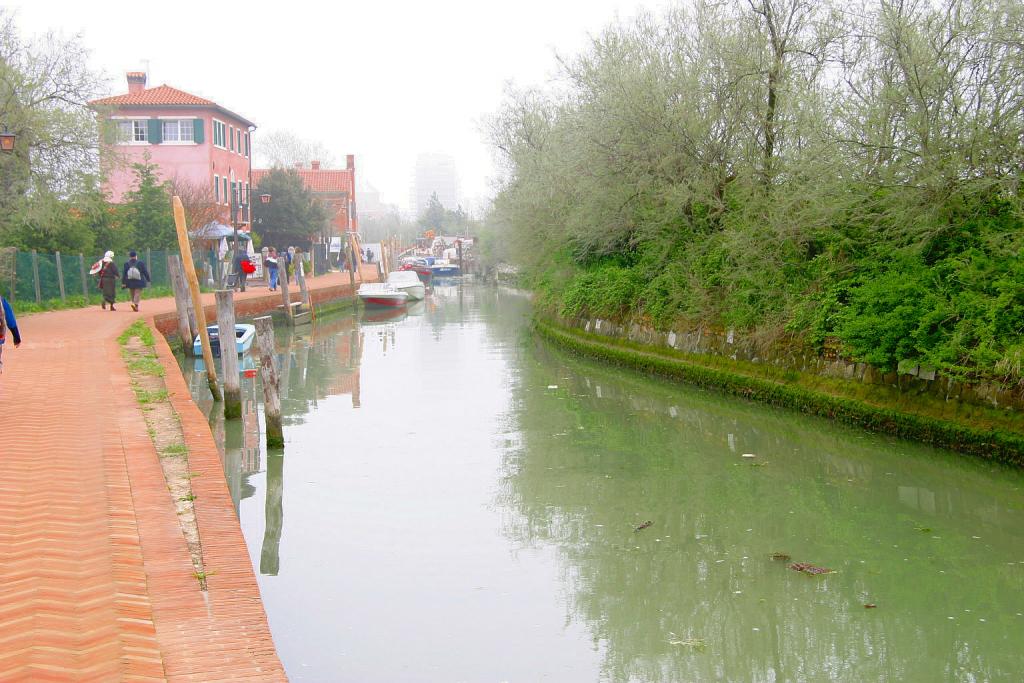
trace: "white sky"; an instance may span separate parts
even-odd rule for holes
[[[356,153],[357,175],[379,188],[384,201],[406,206],[414,160],[418,152],[441,151],[456,157],[463,198],[470,200],[490,194],[488,179],[494,174],[491,153],[481,130],[482,118],[498,110],[506,84],[541,85],[555,72],[554,53],[573,54],[615,17],[632,18],[640,7],[661,11],[670,0],[475,0],[324,2],[293,0],[289,2],[120,2],[69,0],[18,0],[4,5],[15,10],[17,23],[25,37],[53,30],[68,36],[79,33],[92,54],[92,66],[109,76],[111,94],[125,92],[124,71],[144,69],[148,59],[151,86],[165,83],[212,100],[258,123],[254,144],[258,155],[259,133],[283,128],[326,144],[342,164],[346,153]]]

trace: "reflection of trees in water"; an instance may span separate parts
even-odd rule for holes
[[[1007,522],[1020,499],[1005,479],[994,478],[976,463],[787,414],[574,361],[539,346],[522,360],[515,434],[509,434],[501,503],[517,513],[507,518],[506,534],[520,545],[556,547],[561,557],[570,617],[586,624],[604,653],[602,677],[608,680],[937,680],[1012,677],[1024,660],[1004,635],[1020,632],[1024,567],[1011,568],[1022,539]],[[840,574],[809,578],[767,558],[775,550],[840,570]],[[980,555],[970,533],[992,539],[987,555]],[[965,607],[989,616],[986,624],[960,618]],[[940,540],[913,528],[919,522],[943,529]],[[668,641],[704,638],[705,652]],[[739,457],[744,452],[758,453],[757,466]],[[638,533],[633,526],[649,519],[655,524]],[[864,610],[867,601],[880,603],[878,610]]]

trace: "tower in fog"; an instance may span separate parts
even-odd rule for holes
[[[454,210],[459,205],[458,188],[458,177],[454,157],[441,153],[422,153],[418,155],[415,167],[410,200],[410,206],[415,216],[419,216],[428,205],[432,194],[436,193],[439,200],[446,208]]]

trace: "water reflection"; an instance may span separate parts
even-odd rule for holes
[[[521,292],[441,284],[416,308],[320,319],[313,327],[277,331],[287,450],[268,454],[260,449],[257,379],[243,378],[243,420],[226,424],[209,402],[202,373],[192,376],[193,394],[208,407],[261,588],[279,652],[292,680],[555,680],[559,681],[798,680],[1013,680],[1024,667],[1024,549],[1022,476],[983,463],[576,359],[535,341],[526,330],[530,308]],[[835,575],[809,577],[768,558],[773,551],[835,569]]]
[[[570,617],[585,623],[596,641],[607,645],[601,676],[614,681],[738,680],[1011,680],[1024,666],[1024,655],[1008,641],[1024,636],[1020,475],[949,454],[638,377],[568,357],[539,345],[524,360],[515,438],[508,441],[501,504],[520,513],[507,519],[505,533],[521,547],[558,547],[569,587]],[[838,570],[836,574],[809,578],[768,557],[778,551]],[[639,533],[633,529],[647,519],[654,523]],[[681,643],[704,642],[705,650]]]

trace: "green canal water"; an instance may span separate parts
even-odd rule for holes
[[[529,300],[519,292],[475,286],[438,288],[428,300],[396,318],[336,316],[279,338],[283,377],[286,450],[268,454],[260,446],[257,380],[244,379],[245,418],[227,425],[217,418],[192,360],[182,361],[197,400],[214,414],[210,421],[224,448],[225,470],[259,582],[277,649],[292,680],[373,682],[694,681],[1018,681],[1024,678],[1024,475],[988,463],[576,359],[529,336]],[[788,568],[790,562],[809,562],[835,572],[815,577]]]

